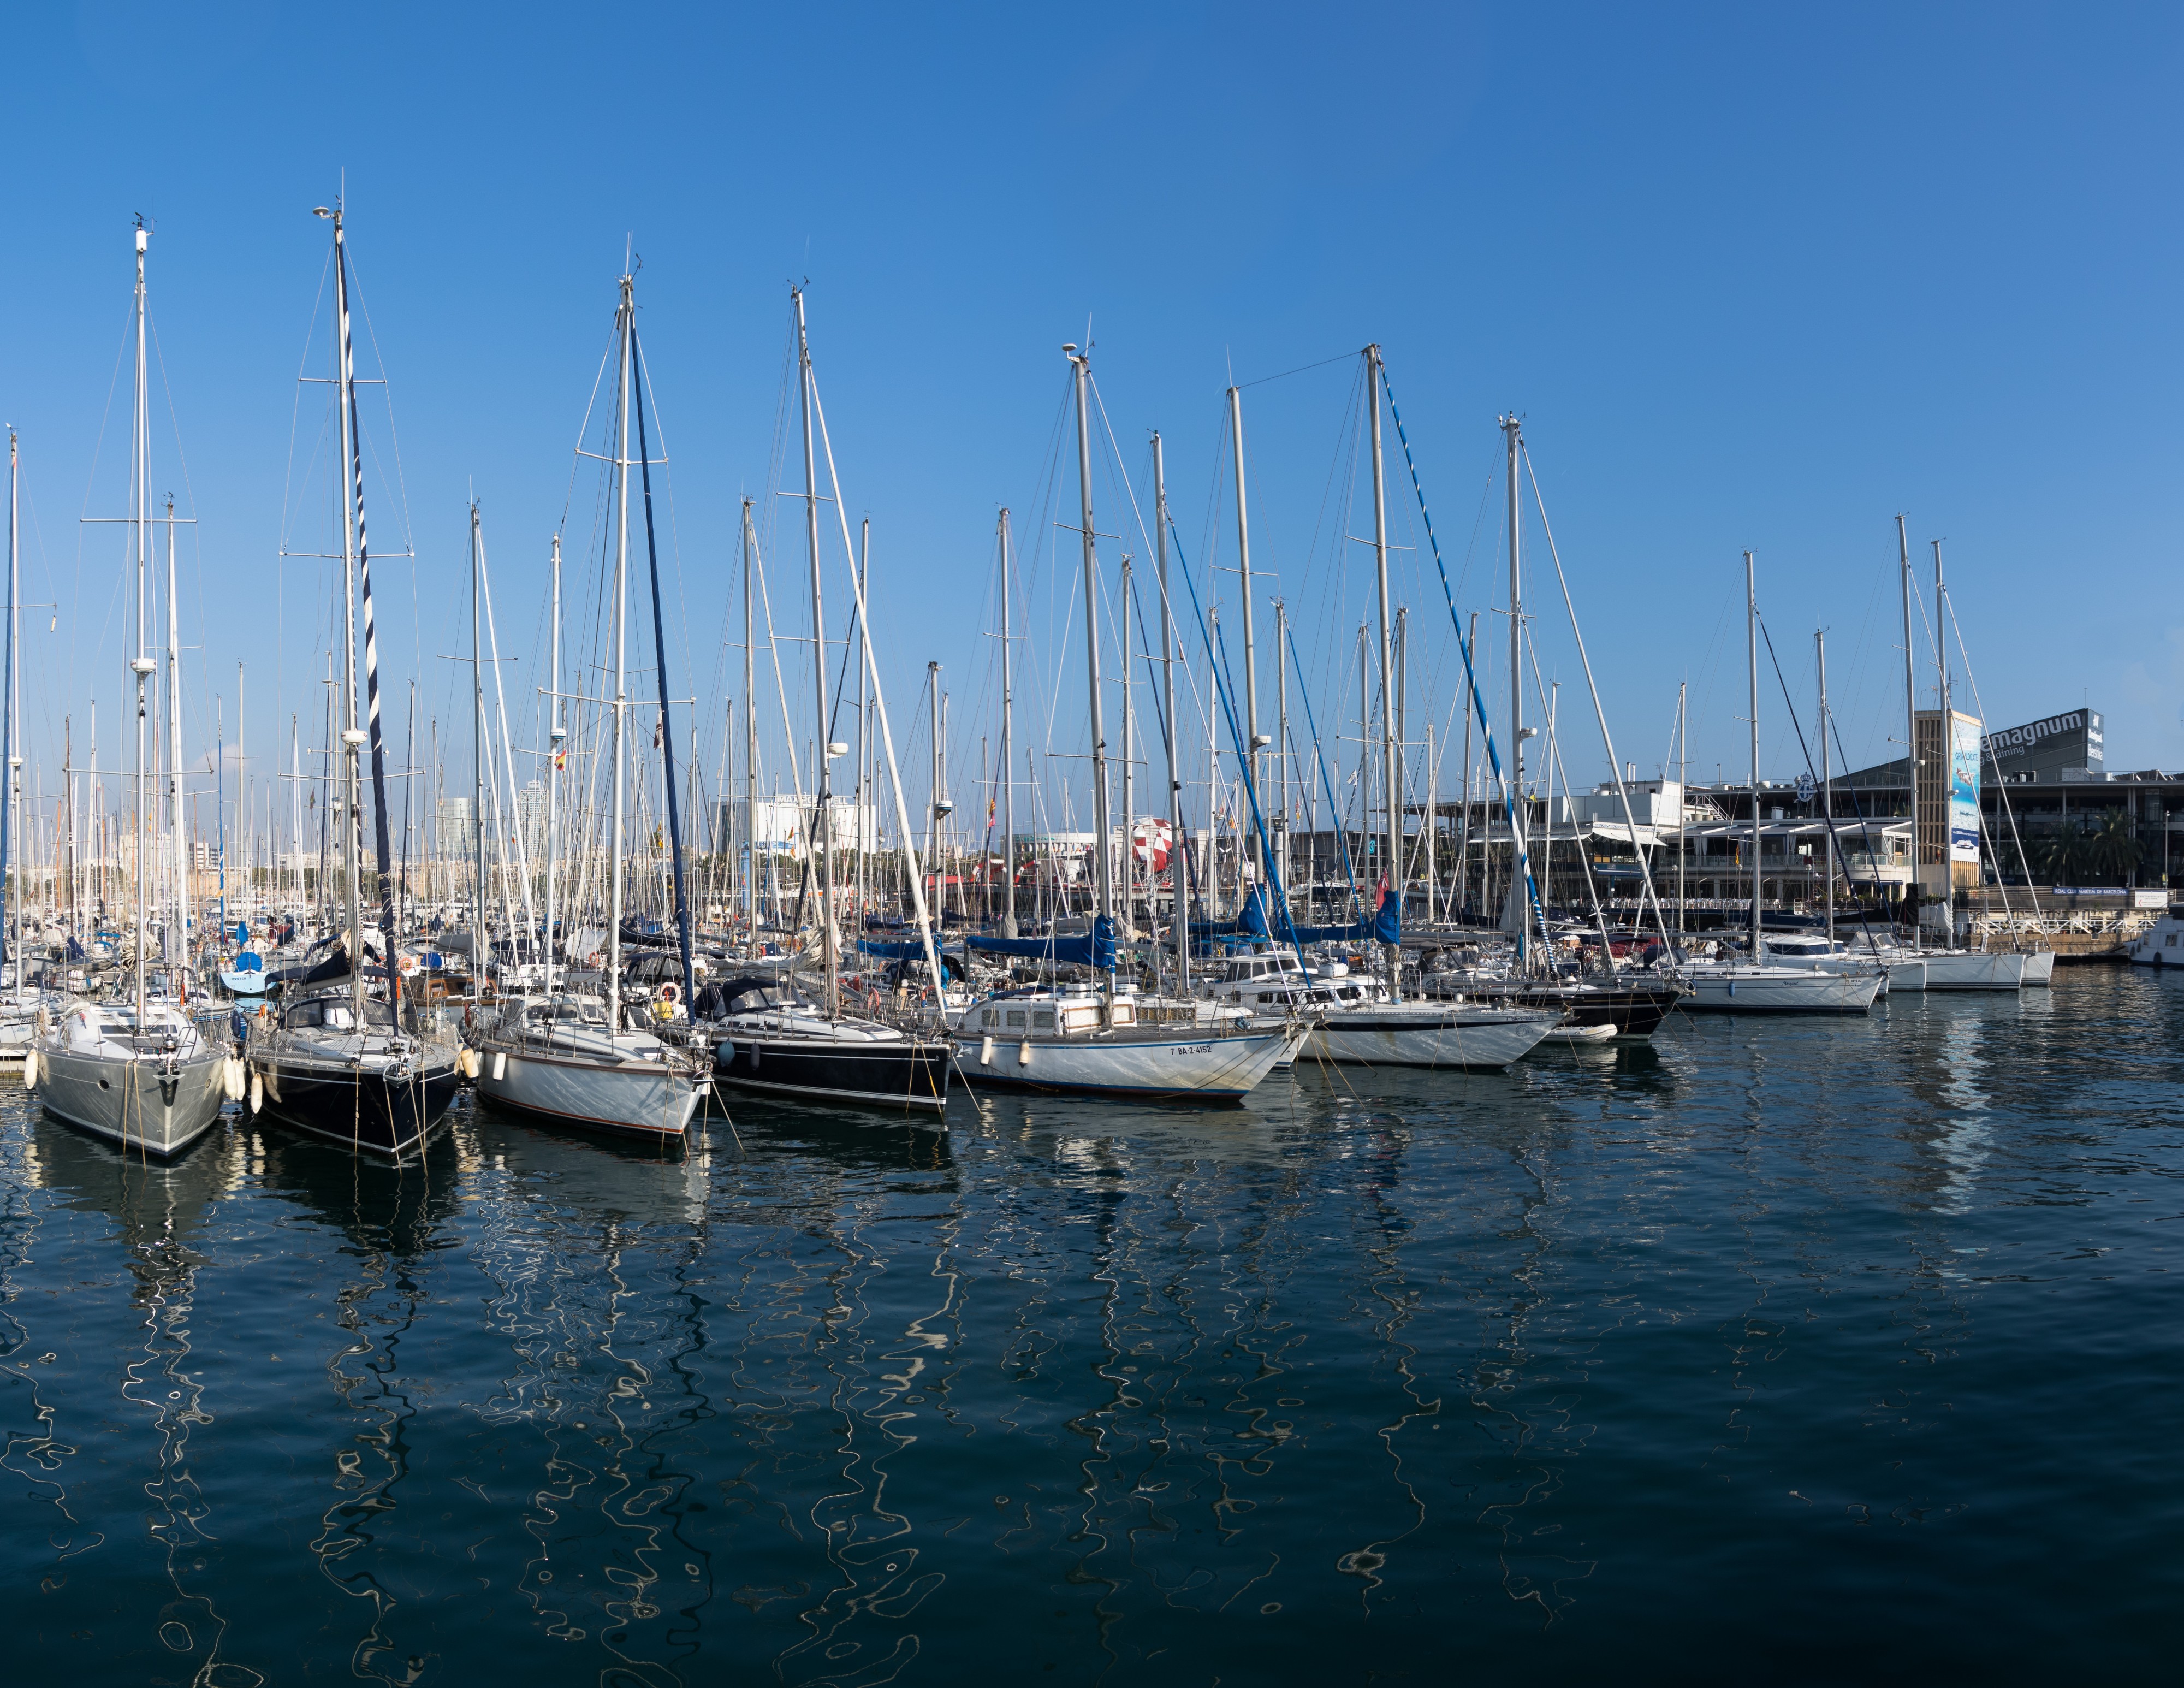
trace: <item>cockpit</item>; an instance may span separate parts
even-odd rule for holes
[[[284,1012],[281,1023],[286,1030],[320,1029],[338,1033],[355,1032],[358,1028],[354,1002],[342,998],[315,998],[293,1006]],[[365,1028],[392,1031],[396,1026],[393,1010],[387,1004],[369,1000],[364,1004]]]

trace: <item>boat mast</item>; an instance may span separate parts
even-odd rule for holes
[[[353,370],[349,344],[342,208],[337,203],[333,209],[317,212],[332,220],[335,246],[337,330],[337,403],[343,493],[341,502],[344,658],[340,677],[342,732],[341,818],[345,878],[345,908],[354,1022],[360,1031],[365,1024],[365,967],[360,902],[360,748],[366,737],[358,726],[355,677],[356,656],[355,608],[358,555],[357,510],[352,501],[351,465],[358,460],[353,424]]]
[[[755,935],[756,928],[758,859],[756,833],[758,755],[755,683],[752,499],[743,499],[744,681],[745,730],[744,905],[749,922],[747,938]]]
[[[856,863],[855,915],[861,932],[868,900],[868,849],[863,818],[867,804],[876,808],[868,777],[870,761],[867,723],[867,660],[868,635],[861,613],[855,617],[858,630],[856,760],[853,787],[852,826]],[[857,569],[859,596],[868,601],[870,518],[866,516],[861,522]]]
[[[930,877],[933,891],[933,905],[937,920],[945,911],[945,893],[942,875],[942,821],[951,807],[944,794],[944,728],[939,682],[940,664],[928,660],[929,739],[931,798],[925,873]]]
[[[559,679],[561,655],[561,565],[560,537],[557,532],[552,538],[549,690],[551,701],[551,721],[547,771],[548,809],[544,886],[543,975],[545,993],[550,996],[554,989],[554,966],[557,903],[558,813],[558,777],[566,738]]]
[[[1464,727],[1461,821],[1455,878],[1456,909],[1459,919],[1469,906],[1468,887],[1468,850],[1470,840],[1470,810],[1473,765],[1472,742],[1473,710],[1462,710]],[[1477,610],[1471,613],[1467,650],[1477,650]],[[1484,899],[1484,874],[1482,871],[1482,902]]]
[[[1953,948],[1955,940],[1952,814],[1954,780],[1954,728],[1950,680],[1943,630],[1946,624],[1946,593],[1940,539],[1932,540],[1936,588],[1934,627],[1940,710],[1939,780],[1942,887],[1944,909],[1943,927],[1945,946]]]
[[[1013,748],[1013,712],[1010,560],[1010,511],[1004,506],[998,515],[1000,552],[1002,733],[999,763],[1002,781],[1005,872],[1005,889],[1002,935],[1009,939],[1017,937],[1015,833],[1011,758]]]
[[[610,611],[612,627],[614,692],[612,705],[611,808],[607,981],[607,1017],[610,1039],[621,1027],[621,964],[624,883],[623,846],[626,822],[626,711],[627,704],[624,614],[629,531],[629,442],[634,320],[633,274],[626,272],[620,279],[620,299],[617,314],[618,338],[616,486],[617,525]]]
[[[838,1017],[838,959],[836,952],[833,892],[833,838],[828,808],[833,749],[827,702],[814,437],[811,404],[811,373],[803,291],[792,287],[798,345],[800,418],[806,485],[806,523],[812,613],[816,726],[819,741],[813,824],[807,843],[816,856],[820,878],[820,922],[824,972],[824,1009],[830,1022]]]
[[[1393,630],[1390,610],[1380,405],[1380,349],[1375,343],[1366,348],[1370,421],[1379,635],[1379,732],[1381,739],[1383,794],[1386,817],[1384,872],[1399,922],[1404,890],[1401,858],[1401,815],[1393,703],[1390,642]],[[1400,944],[1386,945],[1390,1000],[1401,1001]],[[1369,809],[1360,818],[1369,827]],[[1513,627],[1517,625],[1513,590]]]
[[[134,849],[136,883],[135,987],[137,1034],[142,1035],[146,1007],[145,949],[148,883],[145,845],[149,827],[147,747],[146,682],[157,666],[148,654],[148,606],[147,599],[153,542],[149,483],[148,399],[147,359],[145,256],[149,236],[140,218],[136,231],[136,275],[135,298],[136,351],[134,414],[135,480],[131,509],[136,528],[137,654],[130,665],[136,682],[136,809]]]
[[[1177,993],[1188,994],[1189,977],[1188,842],[1180,815],[1182,785],[1179,774],[1179,724],[1176,711],[1172,610],[1168,577],[1168,518],[1165,493],[1163,444],[1157,432],[1152,435],[1155,485],[1156,559],[1161,600],[1160,615],[1170,828],[1171,933],[1174,946]]]
[[[694,1015],[694,980],[690,903],[688,898],[664,627],[665,616],[660,581],[644,404],[644,370],[632,312],[632,393],[638,432],[638,455],[644,504],[648,568],[655,630],[655,690],[660,715],[659,729],[675,919],[683,980],[685,1015]],[[528,864],[523,859],[519,832],[519,861],[522,867],[526,921],[531,917]],[[504,749],[508,737],[504,708],[502,727]],[[833,991],[830,951],[829,994],[831,1011]],[[509,780],[513,800],[514,782],[511,762]]]
[[[1747,638],[1749,671],[1751,771],[1748,787],[1751,804],[1752,890],[1750,937],[1752,965],[1761,965],[1761,864],[1760,861],[1758,693],[1757,660],[1756,590],[1753,552],[1744,552],[1747,588]]]
[[[486,766],[484,741],[485,724],[482,694],[482,552],[479,510],[474,500],[471,506],[471,554],[473,610],[473,708],[474,777],[472,837],[476,897],[471,920],[473,1001],[482,1000],[489,962],[490,950],[484,840],[483,777]]]
[[[375,856],[382,931],[382,958],[388,983],[389,1003],[399,1021],[399,972],[394,952],[394,895],[374,614],[363,491],[360,430],[358,425],[351,315],[348,294],[343,214],[337,203],[333,211],[341,409],[348,474],[344,510],[344,547],[350,554],[363,609],[363,649],[368,734],[357,730],[355,662],[357,655],[353,605],[348,608],[349,648],[348,755],[351,808],[348,818],[349,916],[357,948],[354,961],[356,1021],[362,1028],[365,992],[360,904],[361,790],[360,748],[368,736],[375,805]],[[180,750],[179,721],[174,737],[178,763]],[[180,838],[179,781],[176,831]]]
[[[1106,755],[1100,679],[1097,605],[1097,569],[1090,479],[1088,406],[1089,348],[1080,353],[1074,345],[1064,345],[1065,354],[1072,365],[1078,439],[1084,586],[1088,660],[1089,724],[1092,745],[1091,765],[1097,901],[1091,953],[1096,961],[1099,920],[1112,920],[1113,911]],[[1107,989],[1111,1000],[1114,990],[1113,969],[1109,969]]]
[[[1831,805],[1830,770],[1828,736],[1830,727],[1824,630],[1816,628],[1815,641],[1819,692],[1818,723],[1820,743],[1820,782],[1825,841],[1825,918],[1830,951],[1832,955],[1835,938],[1835,908],[1834,889],[1836,863]]]
[[[170,941],[162,947],[165,960],[180,964],[187,961],[188,902],[188,868],[184,855],[181,684],[179,671],[179,639],[176,521],[171,493],[165,499],[167,549],[166,607],[167,637],[165,709],[167,716],[168,824],[172,907]]]
[[[1252,577],[1249,543],[1245,459],[1240,409],[1240,389],[1233,384],[1228,390],[1235,489],[1245,666],[1245,760],[1251,774],[1250,787],[1254,794],[1260,789],[1262,738],[1258,730]],[[1262,883],[1264,863],[1259,861],[1260,844],[1256,827],[1246,827],[1247,857],[1261,867]],[[1126,782],[1128,746],[1125,743]]]
[[[1688,681],[1680,682],[1677,721],[1678,770],[1678,893],[1677,951],[1680,954],[1685,931],[1685,878],[1688,855],[1686,832],[1688,807],[1687,789],[1688,766],[1686,705]]]
[[[5,658],[6,718],[0,727],[0,763],[8,768],[9,782],[5,806],[0,809],[0,970],[14,961],[16,990],[20,991],[20,960],[8,933],[8,916],[16,912],[8,893],[14,882],[14,856],[18,845],[14,815],[18,782],[13,775],[20,760],[14,744],[19,703],[16,671],[19,570],[19,452],[17,437],[11,426],[8,435],[9,480],[8,495],[8,618]]]
[[[1917,739],[1914,660],[1911,615],[1912,582],[1904,515],[1899,513],[1896,518],[1898,527],[1907,716],[1907,765],[1911,842],[1911,877],[1907,901],[1914,950],[1919,945],[1918,921],[1919,877],[1921,850],[1919,821],[1919,749]]]
[[[1290,805],[1287,662],[1284,654],[1287,648],[1286,600],[1277,597],[1271,600],[1275,615],[1277,720],[1274,738],[1274,764],[1278,792],[1272,826],[1279,881],[1284,889],[1284,913],[1294,924],[1291,875],[1291,820]]]
[[[1517,903],[1515,926],[1518,963],[1521,972],[1528,958],[1529,911],[1527,887],[1518,883],[1519,868],[1526,853],[1523,837],[1527,816],[1524,783],[1522,676],[1521,552],[1518,460],[1521,448],[1521,424],[1513,412],[1501,421],[1506,438],[1507,523],[1509,565],[1510,666],[1511,705],[1507,787],[1510,794],[1513,833],[1512,869],[1507,896]]]
[[[1120,858],[1123,936],[1130,941],[1135,939],[1134,887],[1135,876],[1134,756],[1134,720],[1131,667],[1130,628],[1131,559],[1126,552],[1121,560],[1119,609],[1122,638],[1122,794],[1123,811]]]

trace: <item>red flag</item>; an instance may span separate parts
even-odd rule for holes
[[[1374,906],[1376,912],[1386,903],[1390,893],[1390,889],[1388,878],[1384,872],[1379,883]]]

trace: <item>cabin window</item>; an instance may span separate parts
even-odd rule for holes
[[[1006,1011],[1006,1026],[1012,1029],[1022,1028],[1027,1023],[1026,1011],[1019,1010]]]
[[[1034,1029],[1053,1030],[1055,1024],[1055,1017],[1052,1011],[1039,1011],[1033,1015]]]
[[[1098,1017],[1098,1011],[1089,1008],[1079,1008],[1065,1011],[1063,1019],[1064,1028],[1072,1030],[1088,1028],[1096,1023]]]
[[[1128,1004],[1117,1004],[1112,1009],[1112,1022],[1118,1025],[1135,1023],[1134,1006]]]

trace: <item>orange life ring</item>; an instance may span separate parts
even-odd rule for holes
[[[678,993],[676,986],[671,981],[662,984],[658,993],[659,1000],[666,1004],[671,1006],[678,1000]]]

